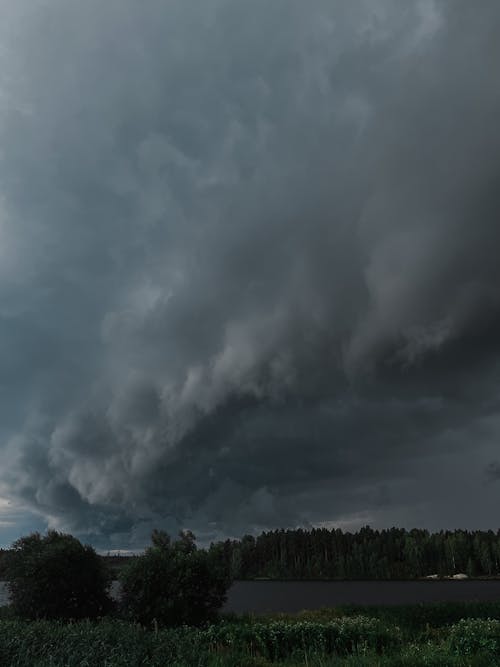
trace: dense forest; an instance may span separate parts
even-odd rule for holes
[[[459,530],[434,533],[421,529],[409,530],[394,528],[379,531],[365,527],[355,533],[345,532],[339,529],[279,530],[263,533],[256,537],[247,534],[240,540],[227,540],[211,546],[220,550],[229,563],[234,579],[270,578],[275,579],[409,579],[431,575],[450,576],[456,573],[464,573],[471,577],[500,575],[500,532]]]
[[[367,526],[355,533],[345,532],[339,529],[279,530],[264,532],[256,537],[247,534],[241,539],[218,542],[209,546],[229,566],[233,579],[253,579],[258,578],[285,579],[410,579],[432,575],[449,576],[462,572],[471,577],[500,576],[500,531],[471,531],[459,530],[434,533],[421,529],[408,530],[399,528],[374,530]],[[116,576],[133,557],[103,556],[104,560]],[[0,549],[0,580],[3,574],[6,551]]]

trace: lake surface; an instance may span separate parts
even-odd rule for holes
[[[316,582],[304,581],[299,582],[261,581],[236,581],[229,591],[224,611],[241,613],[248,612],[295,612],[305,609],[316,609],[348,604],[367,605],[391,605],[455,601],[500,601],[500,580],[484,581],[356,581]],[[0,606],[8,603],[7,589],[5,582],[0,582]],[[113,582],[112,591],[113,598],[119,595],[118,582]]]
[[[397,605],[421,603],[455,601],[500,601],[500,581],[333,581],[326,582],[314,581],[289,582],[269,581],[236,581],[230,590],[224,610],[241,613],[246,612],[295,612],[305,609],[316,609],[348,604],[365,605]]]

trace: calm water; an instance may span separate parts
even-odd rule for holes
[[[453,601],[500,601],[500,581],[352,581],[330,582],[303,582],[241,581],[235,583],[229,592],[225,611],[244,612],[295,612],[304,609],[315,609],[346,604],[373,605],[390,605]]]
[[[345,604],[376,605],[390,605],[453,601],[500,601],[500,580],[489,581],[390,581],[301,582],[245,581],[236,582],[230,590],[224,610],[235,612],[295,612],[304,609],[315,609]],[[0,582],[0,606],[8,603],[5,582]],[[117,596],[119,589],[115,581],[112,588],[113,597]]]

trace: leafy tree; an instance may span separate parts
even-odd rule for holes
[[[110,583],[108,571],[102,561],[91,546],[84,545],[75,537],[50,530],[45,536],[35,533],[22,537],[13,543],[11,550],[7,555],[7,576],[12,606],[15,613],[26,618],[69,619],[95,618],[109,612],[112,603],[107,593]]]
[[[8,553],[5,549],[0,549],[0,579],[5,579],[6,577],[6,573],[7,561]]]
[[[190,531],[180,532],[178,541],[172,541],[164,531],[154,531],[152,537],[152,546],[147,549],[144,555],[136,559],[125,568],[120,577],[122,588],[122,607],[126,616],[146,625],[156,622],[160,625],[171,626],[186,624],[199,624],[213,617],[225,601],[230,582],[229,570],[222,546],[215,546],[208,551],[197,549],[194,536]]]
[[[251,579],[258,577],[301,579],[365,579],[411,579],[435,573],[446,577],[464,571],[471,576],[498,576],[500,572],[500,531],[443,531],[432,533],[422,529],[407,530],[394,527],[379,531],[365,526],[355,533],[344,532],[339,529],[314,528],[308,531],[301,529],[268,531],[256,536],[246,535],[240,540],[227,540],[224,544],[225,556],[235,579]]]

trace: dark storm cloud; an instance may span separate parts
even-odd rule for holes
[[[1,493],[21,509],[37,513],[53,525],[88,534],[102,545],[142,544],[151,526],[190,526],[206,538],[274,526],[335,522],[346,527],[364,522],[454,526],[492,523],[496,484],[484,485],[486,467],[496,460],[499,364],[500,270],[497,258],[500,199],[498,184],[500,88],[496,80],[498,4],[485,0],[479,10],[467,2],[372,0],[348,2],[303,1],[111,2],[46,0],[2,4],[0,103],[0,375],[2,403]]]

